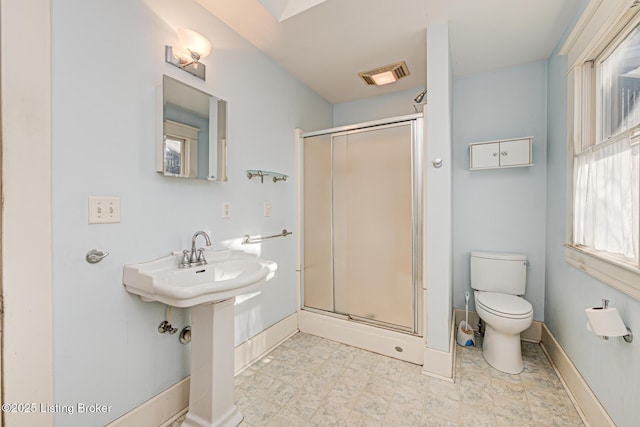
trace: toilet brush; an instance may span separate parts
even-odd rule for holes
[[[473,329],[469,326],[468,319],[469,292],[467,291],[465,294],[465,320],[460,322],[456,339],[457,343],[462,346],[471,346],[475,345],[475,338]]]
[[[468,329],[469,329],[468,317],[468,313],[469,295],[470,297],[468,290],[465,294],[465,328]]]

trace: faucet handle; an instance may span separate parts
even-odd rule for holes
[[[197,258],[197,262],[199,263],[206,264],[206,260],[204,254],[204,248],[199,248],[198,251]]]
[[[189,251],[187,250],[183,250],[183,256],[181,261],[179,265],[179,268],[184,268],[188,267],[190,262],[189,257]]]

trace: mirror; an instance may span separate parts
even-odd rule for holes
[[[160,125],[157,154],[157,171],[166,176],[195,179],[226,181],[227,102],[165,75],[164,74],[159,106]]]

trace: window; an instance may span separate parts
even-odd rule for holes
[[[183,176],[185,172],[185,164],[181,161],[183,152],[185,152],[186,139],[181,139],[166,135],[165,139],[164,162],[165,166],[165,174],[175,176]]]
[[[640,122],[640,27],[636,26],[630,34],[624,38],[600,64],[600,75],[599,84],[602,101],[600,106],[600,110],[602,134],[599,143],[603,142],[611,138],[637,126]]]
[[[573,120],[569,130],[572,152],[573,182],[570,221],[572,225],[568,241],[567,262],[633,296],[640,299],[640,154],[640,18],[635,7],[629,8],[620,2],[602,3],[616,10],[606,26],[608,31],[589,31],[589,21],[580,30],[595,38],[585,43],[573,42],[583,48],[579,53],[569,51],[569,57],[577,57],[570,78],[570,116]]]
[[[168,120],[164,120],[164,174],[168,176],[184,177],[191,178],[197,177],[198,171],[198,135],[199,129],[185,124]]]

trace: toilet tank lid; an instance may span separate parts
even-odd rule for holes
[[[526,261],[527,259],[526,255],[520,254],[501,253],[495,252],[491,252],[473,251],[471,253],[471,257],[491,259],[507,260],[520,261]]]

